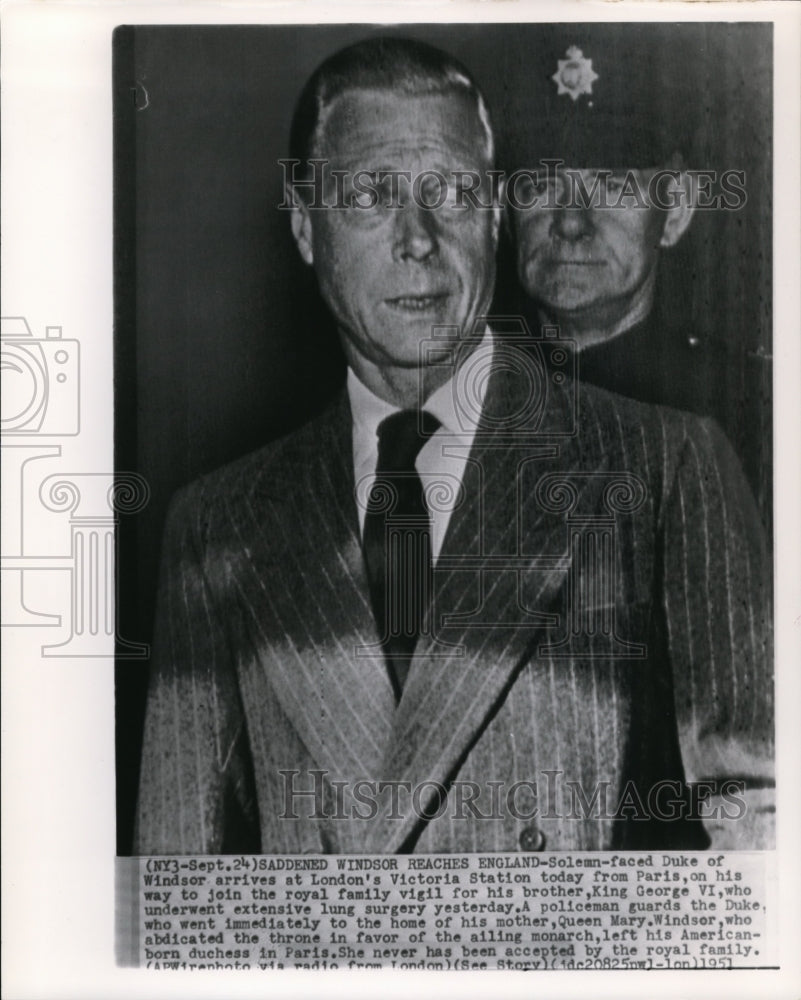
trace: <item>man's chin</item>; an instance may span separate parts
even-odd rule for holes
[[[599,269],[576,267],[570,269],[570,275],[538,272],[526,275],[523,283],[527,294],[541,305],[546,311],[554,313],[579,313],[591,309],[598,300],[603,301],[604,295],[591,278]]]
[[[395,322],[386,327],[386,334],[382,339],[384,344],[393,352],[400,356],[409,357],[417,352],[423,343],[434,338],[443,340],[443,328],[454,326],[455,322],[447,316],[422,316],[406,319],[402,322]]]
[[[592,297],[568,296],[569,297],[537,298],[544,307],[545,311],[557,317],[562,317],[566,319],[582,317],[593,311],[594,301]]]
[[[544,307],[547,312],[568,317],[572,315],[581,315],[593,310],[594,307],[604,301],[604,296],[600,294],[598,289],[582,283],[578,283],[569,285],[544,282],[545,283],[532,283],[529,287],[529,294]]]
[[[450,357],[456,353],[462,341],[461,335],[454,337],[449,336],[451,329],[462,331],[457,321],[448,317],[431,321],[420,319],[413,322],[406,322],[401,325],[396,324],[386,329],[379,346],[380,364],[397,368],[414,369],[436,365],[447,364]]]
[[[406,348],[410,345],[417,345],[422,341],[432,338],[435,332],[444,327],[450,327],[456,325],[456,321],[446,312],[438,312],[433,311],[399,316],[395,315],[387,317],[382,325],[386,332],[383,338],[384,344],[401,344],[401,353],[407,353]]]

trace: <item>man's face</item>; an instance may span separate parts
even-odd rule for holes
[[[556,313],[598,314],[599,319],[609,321],[623,314],[656,266],[659,247],[665,225],[665,213],[655,208],[635,204],[635,198],[620,198],[624,177],[633,178],[646,200],[649,181],[655,170],[640,170],[607,172],[592,170],[573,170],[571,174],[580,176],[587,193],[597,181],[605,188],[605,207],[595,199],[588,208],[555,206],[583,204],[571,196],[571,187],[566,175],[560,172],[548,190],[543,183],[536,190],[540,203],[529,209],[516,209],[511,212],[516,238],[518,275],[526,292]],[[534,200],[527,195],[520,197],[520,203]]]
[[[357,202],[352,208],[305,209],[303,231],[295,233],[303,256],[315,268],[321,291],[336,319],[349,361],[357,355],[380,369],[417,367],[420,343],[431,336],[433,326],[447,325],[471,332],[475,318],[487,311],[493,290],[499,207],[479,208],[453,192],[454,171],[470,171],[484,178],[475,198],[487,206],[491,200],[486,173],[490,165],[485,156],[486,136],[473,103],[461,95],[402,96],[382,91],[354,90],[339,97],[329,109],[315,153],[329,161],[327,170],[346,172],[326,186],[326,204]],[[448,191],[435,177],[413,184],[423,171],[436,171],[448,181]],[[412,177],[393,181],[387,173],[381,183],[380,172],[407,171]],[[376,196],[360,193],[359,186],[376,191]],[[437,204],[447,198],[440,208],[427,208],[420,203]]]

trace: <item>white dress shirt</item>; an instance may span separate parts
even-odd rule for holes
[[[439,420],[441,426],[420,450],[415,465],[423,485],[431,521],[432,556],[435,562],[439,555],[451,516],[459,498],[465,467],[483,408],[487,382],[486,376],[493,354],[492,334],[488,329],[480,344],[453,376],[435,391],[424,404],[424,408]],[[378,397],[360,381],[350,367],[347,376],[347,387],[353,420],[353,463],[360,531],[363,533],[367,502],[375,477],[378,455],[378,427],[382,420],[401,409]]]

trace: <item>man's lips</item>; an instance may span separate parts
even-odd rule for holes
[[[449,297],[449,293],[442,292],[427,294],[415,294],[392,297],[384,300],[391,309],[401,312],[416,313],[424,312],[440,308]]]

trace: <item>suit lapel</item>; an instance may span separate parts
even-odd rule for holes
[[[353,495],[350,409],[344,392],[328,412],[294,436],[295,445],[281,464],[287,487],[276,481],[274,467],[268,468],[252,493],[241,538],[258,540],[247,551],[245,578],[241,583],[243,595],[253,590],[260,596],[254,615],[258,631],[258,659],[288,718],[321,768],[332,779],[352,781],[373,776],[383,755],[395,708],[393,692],[378,645],[374,656],[359,654],[379,640],[369,603]]]
[[[548,513],[536,499],[534,487],[541,474],[556,469],[567,473],[579,460],[577,442],[557,446],[553,438],[522,430],[510,436],[480,428],[464,476],[465,501],[452,517],[435,574],[435,637],[420,641],[396,714],[382,769],[382,779],[409,782],[413,789],[428,781],[444,784],[453,777],[523,667],[536,653],[537,646],[552,637],[543,629],[558,624],[552,606],[565,580],[566,535],[564,513]],[[419,820],[411,809],[402,819],[392,818],[384,807],[370,827],[366,851],[385,852],[397,851]],[[502,373],[495,373],[490,382],[484,411],[497,412],[510,389]],[[566,407],[570,402],[565,392],[548,401],[551,408]],[[512,391],[509,401],[512,414],[520,408]]]
[[[333,408],[299,433],[283,461],[270,464],[249,491],[241,531],[242,559],[237,583],[252,605],[259,663],[289,720],[327,777],[352,782],[361,778],[409,782],[412,788],[426,781],[446,784],[455,774],[524,666],[553,635],[545,629],[558,623],[552,607],[565,580],[566,529],[564,513],[547,512],[536,498],[534,486],[544,473],[599,466],[599,456],[581,456],[577,439],[557,445],[555,438],[535,429],[509,437],[484,425],[479,429],[464,476],[465,501],[453,512],[435,574],[434,629],[419,641],[400,704],[396,706],[370,606],[354,501],[350,410],[344,391]],[[402,819],[391,818],[389,799],[380,799],[377,816],[342,834],[366,852],[392,852],[402,845],[419,821],[409,808]],[[498,371],[490,379],[485,411],[509,394],[513,413],[521,406]],[[548,408],[570,408],[567,393],[556,394]],[[286,485],[275,480],[276,467],[286,478]]]

